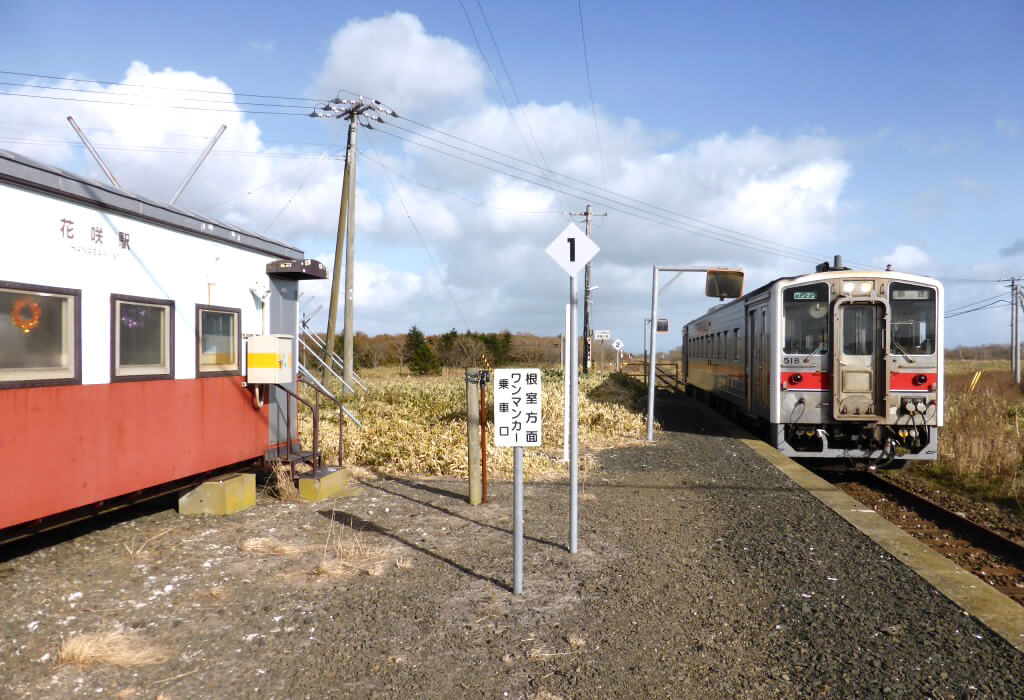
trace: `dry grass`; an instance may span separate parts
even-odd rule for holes
[[[935,463],[915,463],[913,470],[966,492],[1024,511],[1024,392],[1015,385],[1009,371],[989,371],[982,369],[982,375],[973,391],[969,390],[974,373],[946,373],[945,412],[945,425],[940,431],[940,459]]]
[[[581,634],[577,633],[573,633],[568,636],[567,641],[572,649],[580,649],[586,646],[586,640]]]
[[[267,485],[267,491],[272,495],[283,501],[294,502],[299,500],[299,496],[298,489],[291,477],[291,468],[286,464],[278,462],[272,465],[271,478]]]
[[[362,533],[350,527],[340,526],[336,535],[333,520],[325,544],[321,560],[312,571],[313,575],[334,578],[363,573],[375,577],[382,576],[392,561],[390,546],[379,547],[368,544]],[[404,558],[400,558],[395,563],[398,568],[410,568],[397,565]]]
[[[400,376],[392,367],[365,372],[369,390],[346,398],[346,405],[364,423],[361,429],[346,421],[344,428],[345,466],[357,465],[378,472],[393,474],[465,475],[466,467],[466,411],[465,382],[461,372],[439,377]],[[595,464],[590,453],[602,448],[642,442],[645,432],[642,388],[637,382],[593,374],[580,379],[580,461],[583,474]],[[564,402],[562,372],[556,370],[544,370],[542,406],[544,447],[525,452],[524,469],[526,479],[558,478],[566,475],[567,467],[561,462]],[[512,450],[493,448],[493,386],[488,389],[488,470],[494,478],[512,478]],[[326,463],[337,464],[337,421],[330,411],[321,412],[321,443]],[[307,445],[310,441],[312,423],[309,414],[300,414],[300,431]]]
[[[162,663],[169,658],[168,653],[163,649],[148,642],[135,634],[117,630],[113,631],[78,634],[64,641],[58,656],[59,663],[85,666],[99,663],[127,667],[132,667]]]
[[[240,544],[240,549],[243,551],[284,556],[294,556],[304,551],[303,547],[297,545],[285,543],[274,538],[266,537],[256,537],[247,539]]]

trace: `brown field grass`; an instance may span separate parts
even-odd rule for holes
[[[911,470],[947,485],[980,498],[998,503],[1024,514],[1024,392],[1014,382],[1006,362],[957,361],[948,364],[945,379],[945,425],[940,431],[940,458],[935,462],[921,462],[913,464]],[[975,373],[981,374],[972,392],[971,386]]]
[[[145,641],[136,634],[115,630],[113,631],[79,634],[64,640],[58,656],[58,661],[65,664],[86,665],[100,663],[125,667],[130,667],[162,663],[169,658],[166,651]]]
[[[432,377],[405,376],[395,368],[375,368],[362,375],[370,390],[346,397],[344,405],[364,423],[361,429],[346,420],[343,439],[345,465],[365,468],[377,473],[449,476],[464,475],[467,468],[466,397],[463,371]],[[594,464],[590,452],[607,447],[639,443],[645,435],[642,387],[635,381],[594,374],[580,378],[580,465],[584,472]],[[544,370],[542,398],[543,447],[526,450],[524,458],[525,479],[540,479],[564,476],[568,469],[561,460],[563,424],[563,378],[559,370]],[[493,387],[488,386],[488,471],[493,478],[512,478],[512,450],[493,448]],[[337,464],[337,422],[333,411],[321,410],[321,440],[325,464]],[[300,414],[300,429],[305,445],[311,444],[311,417]]]

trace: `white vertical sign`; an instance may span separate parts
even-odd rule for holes
[[[539,369],[494,369],[494,414],[495,418],[494,443],[496,447],[538,447],[542,442],[541,389],[541,374]]]

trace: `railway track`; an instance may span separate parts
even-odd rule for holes
[[[1020,604],[1024,606],[1024,546],[996,532],[880,476],[872,472],[823,472],[823,477],[884,517]]]

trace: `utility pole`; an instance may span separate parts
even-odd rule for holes
[[[591,315],[592,300],[591,295],[592,290],[591,281],[591,263],[588,262],[585,267],[584,292],[584,303],[583,334],[584,342],[583,365],[583,373],[588,375],[592,362]],[[591,238],[591,222],[592,216],[607,216],[607,212],[600,214],[592,214],[592,207],[588,204],[584,212],[576,213],[570,213],[571,216],[584,216],[586,225],[586,237]]]
[[[1021,379],[1020,342],[1020,329],[1018,311],[1018,297],[1019,295],[1016,277],[1010,277],[1011,303],[1011,369],[1014,374],[1015,381],[1019,386]]]
[[[309,116],[315,118],[341,118],[349,121],[341,201],[339,216],[326,341],[324,353],[325,369],[333,365],[333,360],[342,253],[344,247],[345,267],[345,279],[343,374],[344,383],[351,386],[353,369],[354,281],[354,261],[356,154],[357,125],[372,129],[371,121],[383,122],[380,112],[394,118],[398,115],[377,100],[369,100],[361,96],[353,100],[336,98],[325,104],[318,105]]]

